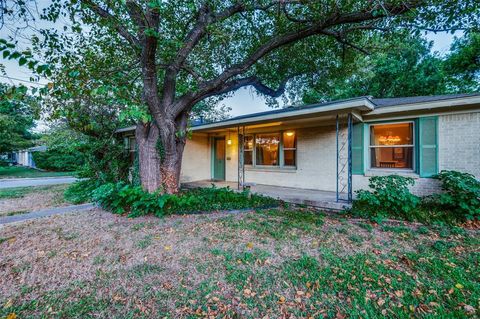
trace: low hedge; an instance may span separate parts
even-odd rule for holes
[[[96,189],[92,193],[92,199],[103,208],[117,214],[128,214],[129,217],[135,217],[150,214],[161,216],[173,214],[189,214],[212,211],[240,209],[254,209],[274,207],[280,205],[279,201],[269,197],[249,193],[248,191],[240,192],[236,192],[229,188],[199,188],[187,190],[183,190],[177,194],[172,195],[146,192],[139,186],[134,186],[127,183],[122,182],[105,184]]]
[[[448,222],[462,222],[468,220],[480,219],[480,182],[471,174],[454,171],[441,171],[435,178],[441,181],[443,192],[422,198],[412,194],[408,188],[416,183],[412,178],[395,175],[370,177],[369,182],[369,190],[359,190],[351,208],[349,212],[356,216],[370,218],[376,220],[386,218],[398,218],[408,220],[415,220],[423,222],[441,221]]]

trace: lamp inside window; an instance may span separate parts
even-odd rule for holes
[[[414,126],[413,122],[408,122],[404,123],[395,123],[372,125],[370,127],[370,156],[371,168],[380,168],[407,169],[411,170],[414,169]]]

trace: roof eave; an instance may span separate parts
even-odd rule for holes
[[[239,119],[233,119],[220,122],[205,124],[192,127],[192,131],[203,131],[215,129],[219,129],[245,125],[257,124],[270,121],[287,120],[289,119],[307,115],[319,115],[323,113],[334,112],[342,113],[348,110],[357,110],[361,112],[369,112],[374,110],[375,106],[369,99],[365,97],[344,101],[323,106],[306,108],[302,109],[288,111],[280,113],[253,115],[252,116]]]
[[[469,106],[480,105],[480,98],[479,94],[474,96],[469,96],[460,98],[456,98],[434,101],[395,105],[391,106],[379,107],[368,113],[368,116],[383,115],[394,113],[398,113],[420,111],[425,110],[447,108],[452,107]]]

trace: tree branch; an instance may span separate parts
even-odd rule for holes
[[[370,53],[366,50],[349,42],[346,41],[343,33],[336,32],[328,30],[324,30],[320,33],[334,37],[337,41],[343,44],[351,47],[367,55],[370,55]]]
[[[203,96],[207,96],[218,87],[221,87],[223,83],[227,82],[232,78],[241,74],[248,70],[251,66],[274,50],[278,48],[312,36],[329,32],[328,29],[335,26],[353,24],[381,19],[391,15],[396,15],[404,13],[413,9],[421,4],[423,0],[414,0],[407,3],[403,3],[399,5],[382,6],[381,8],[388,10],[381,14],[376,10],[380,7],[371,8],[371,10],[351,13],[342,15],[334,14],[323,22],[319,22],[288,33],[275,36],[262,45],[241,63],[232,66],[224,71],[214,79],[201,83],[197,92],[192,94],[187,94],[181,98],[184,100],[197,101],[201,100]],[[174,107],[173,113],[178,115],[181,112],[180,105]],[[188,103],[187,101],[182,101]]]
[[[291,77],[287,78],[281,83],[277,89],[273,89],[262,83],[258,77],[254,76],[248,77],[230,81],[225,83],[224,86],[213,94],[224,94],[238,89],[242,87],[248,86],[252,86],[259,92],[263,94],[271,97],[276,98],[280,97],[285,91],[286,85],[288,81]]]
[[[92,10],[95,13],[102,18],[107,20],[112,23],[112,25],[119,34],[133,46],[131,47],[138,48],[139,44],[140,44],[138,39],[133,35],[123,26],[119,22],[113,15],[106,10],[102,8],[97,4],[90,0],[81,0],[81,3]]]

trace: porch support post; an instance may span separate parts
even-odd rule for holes
[[[338,203],[339,199],[339,117],[337,113],[336,118],[336,200]]]
[[[238,190],[244,190],[245,177],[244,164],[244,133],[245,129],[244,127],[240,128],[238,125],[237,129],[238,147],[238,169],[237,186]]]
[[[353,126],[352,113],[349,113],[347,118],[348,134],[348,203],[352,202],[353,195],[352,192],[352,138]]]

